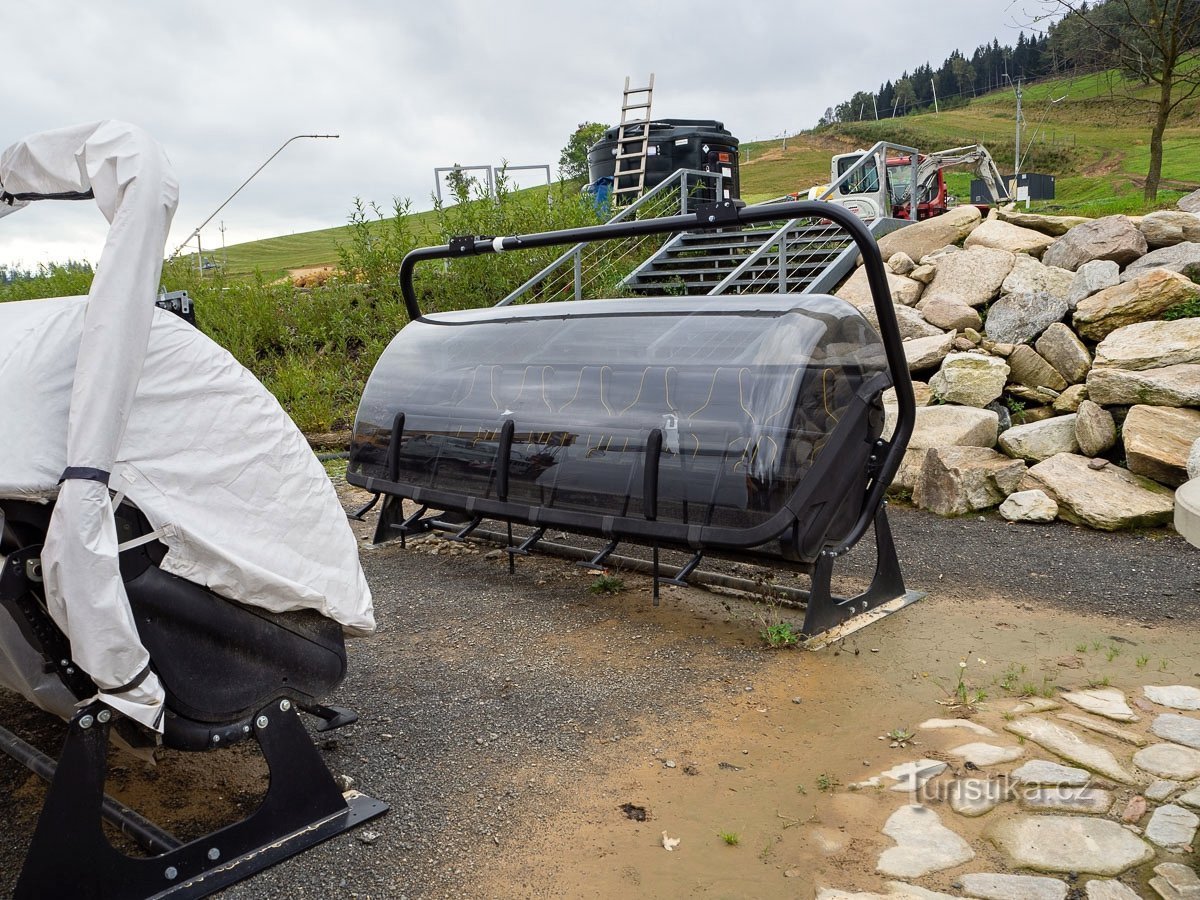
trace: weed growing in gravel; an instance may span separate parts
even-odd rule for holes
[[[1136,661],[1136,666],[1139,668],[1145,668],[1151,658],[1147,655],[1140,655]]]
[[[836,778],[826,773],[817,775],[816,782],[817,787],[820,792],[832,792],[839,784]]]
[[[1120,654],[1120,650],[1114,645],[1110,645],[1107,649],[1106,654],[1108,662],[1113,662],[1116,657]]]
[[[773,649],[778,649],[795,645],[799,642],[801,636],[789,622],[778,622],[766,625],[760,633],[761,637],[766,644]]]
[[[943,688],[949,696],[938,703],[953,708],[963,707],[970,708],[988,698],[986,692],[970,683],[967,678],[968,658],[972,655],[970,650],[958,663],[957,679],[952,689]],[[977,662],[981,665],[986,665],[986,660],[977,657]]]
[[[736,832],[728,831],[719,831],[718,835],[725,844],[729,846],[738,846],[740,842],[740,837]]]
[[[1079,653],[1088,653],[1088,647],[1087,643],[1081,643],[1076,645],[1075,650]]]
[[[625,587],[623,579],[606,573],[601,573],[593,582],[589,587],[589,592],[595,594],[607,594],[611,595],[620,593]]]

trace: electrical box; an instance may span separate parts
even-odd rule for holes
[[[1016,200],[1055,200],[1055,176],[1043,174],[1025,172],[1017,176],[1016,190],[1012,192]],[[984,181],[980,179],[973,179],[971,183],[971,204],[990,204],[992,200]],[[1013,175],[1002,175],[1005,186],[1012,186]]]

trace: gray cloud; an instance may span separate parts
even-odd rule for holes
[[[56,1],[9,5],[0,27],[5,38],[0,147],[35,131],[102,118],[120,118],[142,125],[165,145],[182,184],[172,248],[288,137],[299,132],[340,132],[339,141],[296,141],[222,213],[230,243],[340,224],[356,195],[388,205],[393,196],[410,196],[418,208],[427,208],[435,165],[556,163],[559,151],[579,121],[615,122],[625,74],[637,82],[656,72],[655,114],[663,116],[718,118],[744,141],[811,126],[826,107],[916,65],[989,40],[1015,41],[1013,0],[821,3],[762,0],[752,3],[679,2],[587,4],[538,0],[501,6],[455,0],[438,4],[290,2],[177,4],[132,2],[86,5]],[[0,222],[0,264],[98,256],[106,229],[96,209],[72,209],[27,209]],[[203,233],[206,247],[221,243],[216,220]]]

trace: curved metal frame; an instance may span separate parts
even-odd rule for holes
[[[493,237],[479,236],[455,238],[449,244],[415,249],[404,257],[398,275],[409,318],[439,325],[438,319],[426,319],[421,312],[413,281],[414,269],[419,262],[607,239],[696,230],[723,228],[808,217],[833,221],[849,233],[861,252],[878,320],[880,332],[897,397],[898,415],[896,427],[853,528],[838,544],[825,552],[836,557],[846,552],[861,539],[874,520],[886,490],[898,470],[915,423],[915,399],[882,257],[874,237],[858,217],[839,205],[818,201],[798,201],[741,208],[729,200],[702,206],[693,214],[608,224],[527,235]]]

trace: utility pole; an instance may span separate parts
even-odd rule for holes
[[[875,116],[875,120],[878,121],[879,119],[878,109],[876,96],[872,93],[872,99],[874,110]]]
[[[936,91],[936,80],[931,78],[931,83],[933,95],[935,106],[935,115],[941,114],[938,107],[938,103]]]
[[[1017,79],[1015,88],[1016,102],[1015,143],[1013,189],[1011,193],[1015,202],[1018,189],[1021,153],[1022,93],[1021,78]],[[1030,208],[1028,198],[1026,198],[1026,209]]]

